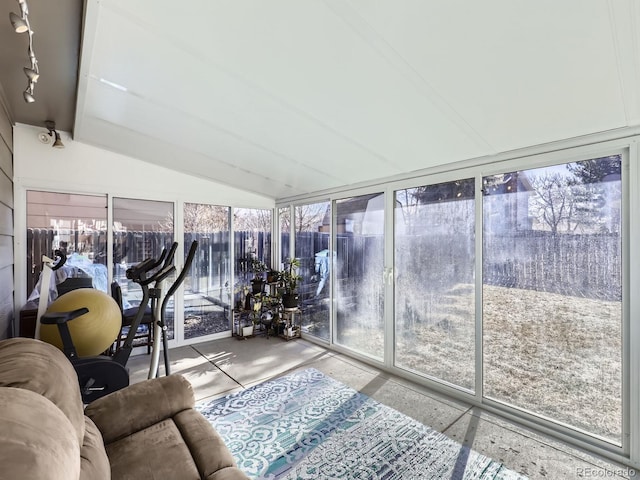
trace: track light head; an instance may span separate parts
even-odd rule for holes
[[[23,68],[25,74],[29,80],[29,81],[34,83],[38,81],[39,75],[38,71],[29,67],[24,67],[24,70]]]
[[[48,130],[48,134],[54,139],[53,148],[61,149],[65,147],[61,140],[59,133],[55,130],[55,121],[45,120],[45,125]]]
[[[54,148],[56,148],[61,149],[65,147],[61,140],[59,133],[56,131],[54,131],[55,136],[55,140],[52,146]]]
[[[28,89],[23,92],[23,97],[26,103],[31,103],[35,102],[35,100],[34,96],[30,93],[29,89]]]
[[[29,27],[26,21],[15,13],[11,12],[10,15],[10,19],[16,33],[24,33],[28,31]]]

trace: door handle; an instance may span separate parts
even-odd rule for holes
[[[393,277],[393,268],[384,268],[383,273],[383,282],[391,286],[393,283],[394,278]]]

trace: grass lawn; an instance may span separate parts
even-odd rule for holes
[[[567,424],[620,443],[622,435],[622,334],[621,327],[622,307],[620,302],[590,299],[536,291],[485,285],[483,291],[484,395]],[[421,291],[410,297],[413,314],[396,326],[396,365],[472,390],[474,386],[475,307],[473,285],[459,284],[444,292],[432,294]],[[341,343],[361,352],[381,354],[382,331],[363,318],[357,319],[354,308],[354,319],[340,329]],[[402,308],[396,306],[397,318],[402,318]]]

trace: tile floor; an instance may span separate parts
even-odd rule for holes
[[[629,469],[600,458],[466,404],[389,374],[341,354],[330,351],[302,339],[286,342],[282,339],[258,337],[240,341],[233,337],[169,350],[172,373],[181,373],[193,384],[197,401],[227,394],[295,370],[313,367],[386,405],[390,406],[484,454],[502,462],[510,468],[535,479],[611,478],[616,479],[629,478]],[[149,359],[148,354],[131,357],[128,365],[133,383],[147,378]]]

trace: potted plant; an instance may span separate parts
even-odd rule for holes
[[[263,276],[264,273],[269,271],[269,267],[262,261],[255,258],[251,260],[251,269],[254,274],[254,279],[251,280],[252,288],[253,293],[262,293],[264,285],[265,282]]]
[[[242,336],[245,337],[253,336],[254,334],[255,328],[258,323],[262,307],[262,300],[260,295],[255,295],[253,298],[252,312],[251,315],[252,320],[251,325],[242,328]]]
[[[282,300],[283,308],[288,309],[297,308],[298,305],[299,295],[297,291],[298,285],[302,277],[298,275],[297,270],[300,266],[300,260],[297,258],[292,258],[287,260],[287,267],[284,271],[280,272],[279,281],[281,283],[282,291]]]

